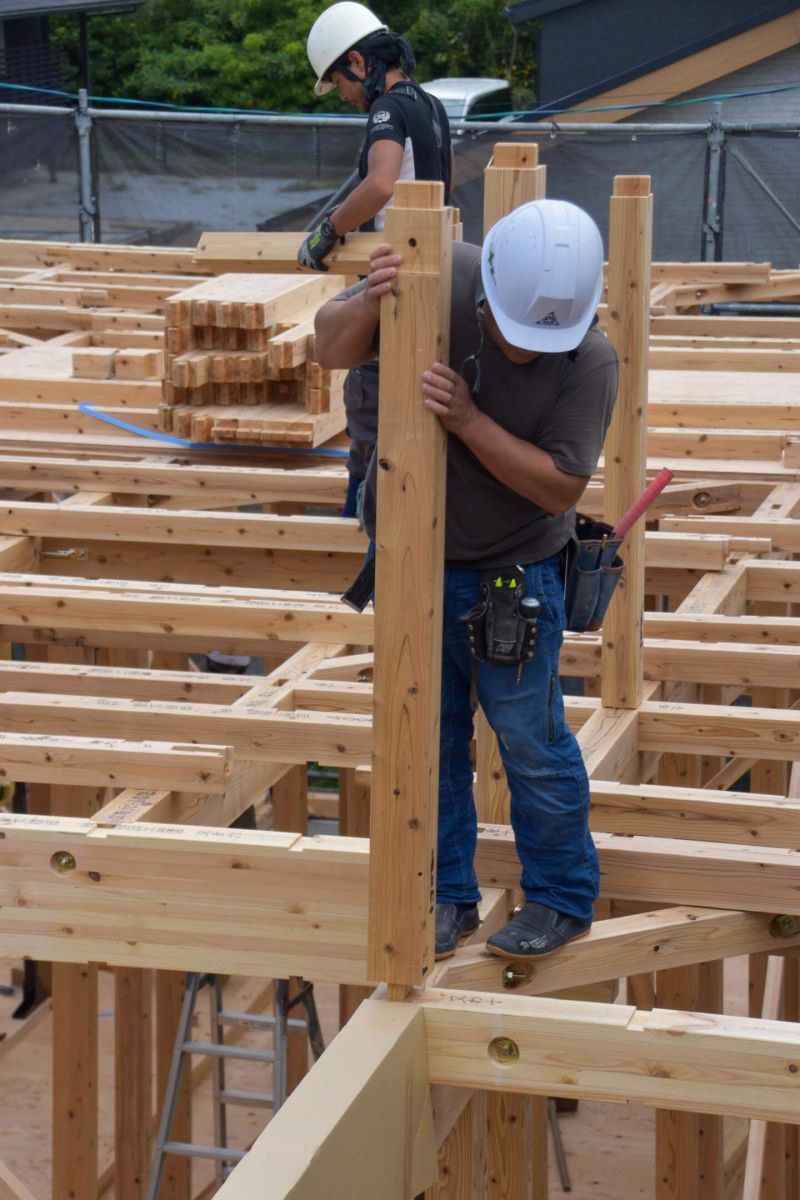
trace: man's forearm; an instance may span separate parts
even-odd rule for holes
[[[344,235],[357,229],[363,224],[373,218],[386,204],[392,196],[392,187],[368,175],[353,191],[331,217],[334,228],[338,234]]]
[[[378,302],[368,300],[364,291],[346,300],[331,300],[319,309],[315,318],[315,357],[323,369],[353,368],[360,365],[374,357],[373,347],[380,309]]]
[[[458,436],[492,475],[512,490],[547,511],[559,514],[567,511],[575,505],[585,489],[589,477],[570,475],[560,470],[547,452],[508,432],[485,414],[477,413],[473,420],[458,433],[450,436]]]

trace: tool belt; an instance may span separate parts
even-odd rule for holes
[[[566,628],[575,633],[592,632],[599,630],[624,567],[623,561],[617,554],[622,539],[614,538],[612,526],[578,513],[576,520],[575,537],[562,551],[565,585]]]
[[[517,684],[519,684],[525,663],[533,658],[535,652],[536,628],[540,606],[535,598],[526,595],[524,569],[516,565],[481,572],[479,579],[480,600],[460,619],[466,626],[471,653],[476,662],[517,667]]]

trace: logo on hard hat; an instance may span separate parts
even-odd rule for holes
[[[494,263],[494,253],[493,246],[490,245],[489,251],[487,257],[487,263],[493,282],[496,282]]]
[[[550,311],[548,314],[535,322],[536,326],[545,327],[560,327],[560,323],[557,318],[554,312]]]

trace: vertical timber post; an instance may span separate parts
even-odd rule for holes
[[[652,199],[649,176],[617,176],[610,204],[607,334],[619,355],[619,385],[616,405],[605,443],[604,519],[613,526],[644,490],[646,479],[647,388],[652,233]],[[624,553],[626,568],[604,623],[601,666],[601,696],[603,707],[637,709],[642,697],[642,618],[644,598],[644,521],[638,522],[625,539]]]
[[[452,231],[451,212],[443,207],[442,183],[398,182],[393,205],[386,214],[385,239],[403,257],[394,292],[383,297],[381,313],[380,394],[378,469],[373,779],[370,836],[368,977],[388,982],[390,997],[399,998],[410,987],[423,982],[433,963],[439,747],[446,462],[446,434],[439,420],[422,405],[422,373],[436,361],[448,362]]]
[[[530,1200],[532,1192],[538,1198],[547,1196],[547,1098],[530,1097],[511,1092],[490,1092],[487,1096],[487,1114],[488,1126],[486,1192],[487,1200]],[[544,198],[546,194],[546,167],[538,165],[538,145],[534,143],[497,143],[490,164],[484,169],[484,237],[496,222],[522,204]],[[495,824],[510,824],[510,793],[496,737],[480,709],[476,715],[476,807],[479,821]]]
[[[483,232],[485,236],[495,223],[520,205],[546,197],[546,167],[538,163],[538,145],[534,143],[496,143],[492,157],[484,172]]]
[[[272,787],[273,830],[306,834],[308,829],[308,773],[306,764],[292,766]],[[308,1071],[308,1039],[305,1030],[290,1030],[287,1035],[286,1048],[286,1093],[290,1096]],[[298,993],[297,982],[289,980],[288,1000],[294,999]]]

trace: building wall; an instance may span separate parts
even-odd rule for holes
[[[717,94],[777,87],[784,85],[798,85],[797,90],[761,96],[744,97],[722,101],[723,120],[732,121],[767,120],[783,121],[796,120],[800,125],[800,44],[683,94],[675,99],[691,99]],[[641,121],[657,123],[696,122],[711,119],[712,101],[682,107],[661,106],[650,108],[631,117],[630,121]]]
[[[605,82],[663,56],[680,54],[684,49],[706,38],[712,38],[742,22],[755,21],[762,12],[765,20],[776,9],[776,0],[672,0],[656,4],[641,0],[592,0],[548,14],[542,18],[540,61],[538,79],[538,104],[551,104],[589,89],[602,92]]]

